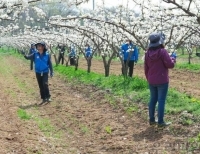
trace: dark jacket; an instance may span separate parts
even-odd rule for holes
[[[155,50],[148,50],[145,54],[145,72],[146,78],[150,85],[151,84],[155,84],[155,85],[168,83],[169,81],[168,70],[169,68],[173,68],[175,64],[175,59],[171,58],[166,50],[162,48],[159,48]]]
[[[49,53],[45,52],[44,52],[41,56],[39,52],[36,52],[30,55],[24,57],[29,60],[33,60],[35,64],[35,72],[38,73],[48,73],[50,69],[50,73],[53,73],[53,69],[51,59]]]
[[[65,46],[61,46],[59,45],[58,44],[57,49],[59,49],[59,53],[63,54],[65,51]]]

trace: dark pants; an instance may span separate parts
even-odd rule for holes
[[[132,77],[133,76],[134,62],[133,60],[130,60],[128,64],[129,71],[128,69],[129,72],[129,76]],[[124,60],[125,67],[127,64],[127,60]],[[124,73],[123,72],[123,74],[124,74]]]
[[[165,103],[167,95],[168,89],[168,83],[164,84],[156,85],[149,85],[150,93],[149,111],[149,120],[152,122],[156,121],[155,120],[155,110],[157,102],[158,102],[158,124],[160,124],[164,123],[164,117]]]
[[[30,60],[30,70],[33,70],[33,60]]]
[[[50,98],[51,95],[50,94],[48,84],[48,73],[42,73],[44,74],[39,73],[36,73],[36,76],[40,90],[41,99],[46,99]]]
[[[70,65],[75,65],[75,58],[74,57],[70,57]]]
[[[59,65],[61,60],[62,60],[62,66],[64,63],[64,53],[59,53],[58,61]]]

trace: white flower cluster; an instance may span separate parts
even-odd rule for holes
[[[122,44],[123,44],[126,39],[130,39],[137,45],[145,50],[148,46],[148,38],[149,34],[155,31],[161,31],[165,33],[167,46],[173,48],[177,48],[179,47],[189,40],[193,40],[193,42],[198,43],[199,35],[194,35],[200,32],[199,28],[200,22],[200,0],[192,0],[191,5],[188,5],[190,0],[181,0],[177,1],[169,0],[172,4],[165,3],[160,1],[156,4],[149,0],[150,1],[133,0],[142,10],[139,16],[135,14],[134,10],[129,10],[120,6],[113,11],[100,7],[91,13],[83,13],[78,16],[74,16],[70,15],[66,17],[62,17],[61,15],[53,16],[49,17],[48,22],[46,20],[45,28],[41,28],[38,26],[33,27],[25,25],[25,29],[15,37],[10,36],[11,31],[19,29],[19,25],[4,27],[0,29],[3,33],[1,35],[6,35],[9,45],[12,41],[15,42],[29,38],[29,40],[35,39],[35,41],[40,40],[45,40],[54,44],[59,43],[73,43],[81,49],[84,49],[86,42],[93,45],[101,54],[103,56],[110,57],[114,51],[118,53]],[[17,3],[21,3],[25,9],[28,5],[28,0],[19,0],[14,2],[6,2],[6,6],[8,6],[7,13],[0,13],[0,20],[11,19],[11,18],[8,14],[13,11],[13,6]],[[41,9],[33,5],[33,10],[37,13],[38,17],[46,19],[46,13]],[[26,20],[34,23],[40,19],[34,19],[26,13]],[[14,12],[14,18],[18,17],[21,12],[21,8]],[[67,4],[74,4],[75,2],[71,0],[66,0]],[[42,33],[38,38],[37,33]],[[0,3],[0,8],[4,4]],[[176,9],[171,9],[175,7],[179,7]],[[0,42],[2,45],[2,38]],[[5,40],[3,43],[7,44]],[[178,3],[176,5],[172,3]],[[49,28],[45,29],[49,26]],[[198,19],[199,16],[199,23]]]
[[[38,17],[43,18],[47,17],[46,16],[46,13],[41,9],[35,6],[31,8],[37,13]]]

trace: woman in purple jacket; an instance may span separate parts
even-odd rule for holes
[[[164,117],[165,103],[168,90],[169,82],[168,69],[173,68],[175,64],[176,60],[174,58],[170,58],[170,57],[166,49],[164,49],[164,42],[165,38],[164,34],[155,32],[151,34],[149,38],[150,42],[148,50],[145,54],[145,72],[146,78],[149,84],[150,93],[149,112],[149,121],[150,125],[153,125],[158,124],[158,127],[164,127],[169,125],[171,123],[167,123],[164,121]],[[158,102],[158,121],[155,120],[155,110],[157,102]]]

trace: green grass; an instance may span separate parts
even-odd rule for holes
[[[106,133],[111,134],[112,132],[112,130],[110,126],[106,126],[105,129]]]
[[[130,106],[125,109],[126,111],[126,113],[131,114],[133,112],[134,112],[138,111],[138,107],[136,105],[134,106]]]
[[[112,75],[108,77],[104,77],[104,75],[95,73],[88,73],[84,70],[79,69],[78,71],[74,71],[74,68],[72,67],[58,66],[59,67],[54,67],[54,70],[66,76],[68,80],[72,81],[77,80],[85,84],[91,84],[99,87],[105,89],[111,89],[112,92],[116,94],[123,94],[124,92],[124,88],[127,92],[134,91],[141,91],[148,88],[147,84],[145,80],[138,77],[137,76],[133,78],[125,78],[122,76],[118,76]]]
[[[200,70],[200,64],[193,64],[181,63],[177,63],[175,68],[177,69],[190,70],[190,71],[199,72]]]
[[[30,120],[31,119],[31,115],[29,115],[26,111],[22,109],[18,109],[17,112],[18,117],[23,120]]]
[[[89,128],[87,126],[81,125],[80,130],[81,128],[81,132],[85,134],[89,132]]]
[[[59,138],[62,136],[62,132],[61,131],[57,132],[57,131],[53,125],[52,125],[50,120],[46,118],[42,118],[36,117],[34,119],[36,122],[39,128],[45,135],[46,136],[48,137]]]
[[[131,100],[131,103],[126,104],[125,102],[124,105],[125,109],[128,113],[132,112],[137,111],[137,108],[134,106],[138,103],[148,103],[150,95],[147,82],[143,79],[136,76],[137,77],[131,78],[125,78],[122,76],[118,76],[112,75],[108,77],[104,77],[104,75],[96,73],[88,73],[84,70],[78,69],[80,70],[74,71],[74,67],[57,66],[59,67],[54,67],[55,71],[65,76],[69,82],[86,84],[93,85],[105,90],[109,90],[113,95]],[[197,99],[185,94],[183,94],[179,92],[174,89],[170,89],[168,93],[168,95],[166,103],[166,112],[169,114],[178,114],[182,112],[183,111],[187,111],[195,115],[200,115],[200,100]],[[116,105],[111,100],[111,104]]]

